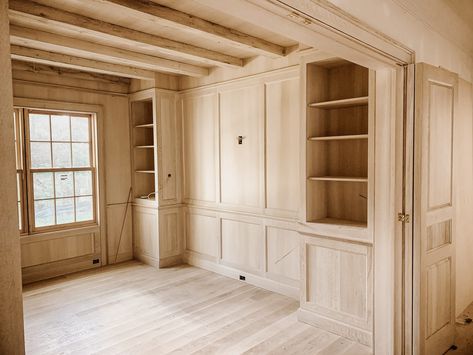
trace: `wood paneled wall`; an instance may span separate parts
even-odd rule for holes
[[[300,119],[299,110],[300,104],[299,69],[293,67],[240,80],[236,80],[182,92],[180,103],[182,126],[184,169],[184,201],[187,205],[185,213],[185,239],[187,260],[191,263],[234,276],[246,276],[246,280],[297,297],[299,287],[300,241],[296,223],[300,205]]]
[[[106,248],[109,263],[127,260],[132,258],[132,240],[131,207],[130,205],[125,216],[126,204],[131,183],[129,137],[128,82],[111,82],[99,77],[82,75],[75,73],[58,73],[43,67],[36,73],[26,66],[15,64],[13,70],[13,91],[15,99],[21,99],[21,103],[36,102],[43,100],[54,103],[55,107],[70,107],[76,105],[94,105],[101,108],[101,114],[99,126],[102,157],[101,163],[104,175],[103,189],[101,193],[102,201],[105,205],[105,216],[101,216],[102,220],[101,225],[106,225],[106,230],[98,228],[85,232],[80,230],[75,233],[52,233],[44,238],[28,236],[21,238],[23,275],[25,282],[91,267],[96,267],[106,263],[100,257]],[[117,255],[118,242],[122,229],[123,219],[125,219],[119,251]],[[100,258],[100,263],[92,264],[94,258]]]
[[[463,311],[473,300],[473,274],[471,271],[472,266],[473,242],[473,226],[471,222],[473,211],[473,96],[473,84],[463,80],[459,80],[459,99],[458,112],[455,118],[454,126],[453,167],[454,165],[453,178],[453,187],[454,199],[456,202],[456,212],[454,228],[453,232],[456,239],[456,315],[459,316]]]
[[[25,354],[24,341],[23,318],[21,286],[20,252],[19,235],[17,220],[16,198],[15,163],[14,133],[12,116],[13,104],[11,65],[9,51],[10,45],[9,34],[8,1],[0,0],[0,64],[1,68],[0,83],[0,162],[1,168],[0,173],[0,271],[0,354]]]

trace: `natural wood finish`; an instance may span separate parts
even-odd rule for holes
[[[240,221],[225,218],[221,220],[221,258],[223,263],[234,266],[239,269],[245,270],[249,270],[253,272],[259,272],[263,270],[263,253],[262,226],[258,223],[253,223],[246,221]]]
[[[133,205],[133,256],[137,259],[147,264],[155,266],[159,266],[159,245],[158,216],[156,208]]]
[[[182,125],[184,172],[184,199],[206,202],[217,202],[217,193],[218,165],[217,158],[219,149],[218,136],[219,138],[218,123],[218,95],[215,93],[198,93],[190,96],[186,95],[181,98],[180,105],[182,120]]]
[[[358,341],[372,347],[372,315],[373,311],[372,300],[372,247],[364,245],[333,240],[311,236],[304,236],[303,241],[301,306],[302,312],[301,317],[305,321],[332,331]]]
[[[23,282],[29,282],[99,266],[109,262],[115,262],[116,249],[124,216],[125,204],[130,185],[130,166],[128,124],[128,98],[118,92],[94,90],[95,86],[82,90],[84,84],[91,83],[91,79],[96,80],[96,85],[104,84],[109,85],[110,81],[105,81],[104,77],[84,74],[78,77],[68,76],[69,70],[64,71],[64,76],[52,70],[45,75],[42,69],[39,74],[26,73],[19,78],[23,79],[14,84],[15,106],[52,110],[61,110],[83,112],[94,112],[97,117],[98,144],[99,196],[100,226],[100,238],[96,238],[96,243],[100,243],[100,249],[96,244],[94,248],[98,254],[90,254],[85,257],[71,258],[23,268]],[[36,242],[38,253],[46,252],[50,239],[67,238],[75,234],[84,234],[84,229],[68,231],[61,231],[53,233],[39,233],[21,238],[21,245]],[[131,207],[125,222],[117,261],[129,260],[132,256],[131,235]],[[99,264],[93,264],[92,259],[100,259]],[[58,86],[48,86],[49,82],[54,83]],[[98,234],[97,227],[93,232]]]
[[[264,147],[263,140],[264,125],[263,87],[259,85],[251,85],[243,87],[222,91],[219,96],[220,118],[220,165],[221,202],[225,204],[253,207],[263,207],[263,180],[262,169],[264,162]],[[238,136],[243,136],[241,145],[238,142]]]
[[[368,121],[368,69],[342,60],[331,59],[306,64],[306,100],[310,103],[306,111],[306,157],[307,201],[306,222],[317,223],[320,219],[326,222],[341,220],[351,220],[358,223],[367,222],[368,198],[368,148],[369,142]]]
[[[319,181],[338,181],[357,182],[367,182],[368,180],[367,178],[359,177],[355,177],[335,176],[321,176],[319,177],[311,177],[307,178],[310,180]]]
[[[135,68],[123,65],[102,62],[98,61],[74,56],[35,49],[15,45],[11,45],[11,57],[14,59],[56,66],[100,73],[127,77],[132,78],[145,79],[149,80],[154,79],[155,75],[152,71],[143,69]]]
[[[0,84],[0,94],[2,98],[0,102],[0,164],[2,168],[0,172],[0,198],[2,202],[0,206],[0,318],[0,353],[11,354],[24,354],[24,341],[23,318],[21,291],[21,279],[20,250],[16,182],[15,151],[13,121],[13,101],[11,65],[11,60],[9,54],[9,21],[7,15],[8,1],[0,0],[0,65],[2,69]]]
[[[35,29],[28,28],[15,25],[11,25],[10,32],[11,43],[15,45],[61,53],[91,59],[145,69],[192,76],[199,77],[204,76],[208,74],[208,69],[193,65],[170,60],[150,55],[95,43],[76,38],[68,37]]]
[[[110,353],[122,352],[146,354],[158,353],[165,354],[178,352],[209,354],[213,353],[252,354],[270,353],[283,354],[287,352],[336,355],[347,354],[369,355],[370,349],[346,339],[297,321],[296,314],[298,303],[290,298],[194,267],[182,266],[158,270],[136,262],[133,262],[30,285],[24,290],[26,329],[26,344],[28,352],[37,354],[68,351],[83,353],[93,352]],[[59,320],[63,317],[73,320],[66,324]],[[100,314],[95,310],[100,306]]]
[[[270,81],[265,84],[266,123],[266,169],[265,173],[266,183],[266,208],[290,214],[297,215],[300,207],[299,186],[293,183],[300,180],[300,125],[295,123],[300,121],[300,106],[298,102],[300,95],[300,78],[288,78],[290,79]]]
[[[416,107],[415,130],[414,185],[414,248],[416,252],[414,258],[414,322],[415,336],[414,351],[423,354],[442,354],[455,342],[455,292],[456,258],[455,239],[451,228],[445,229],[444,225],[455,225],[455,210],[456,204],[453,194],[453,127],[458,108],[458,75],[423,63],[416,65]]]
[[[257,37],[203,19],[150,1],[116,0],[106,0],[109,2],[120,5],[126,9],[138,11],[144,15],[149,15],[153,22],[179,30],[190,31],[200,35],[208,36],[212,40],[230,42],[234,45],[255,51],[259,54],[268,55],[272,57],[279,57],[284,56],[286,51],[284,47],[278,45]]]
[[[99,20],[43,5],[30,1],[24,1],[12,0],[10,3],[10,12],[27,14],[33,17],[39,18],[43,21],[49,21],[59,23],[64,26],[70,26],[78,28],[82,31],[86,31],[105,36],[118,37],[135,42],[149,45],[158,49],[163,53],[180,56],[180,57],[207,62],[214,65],[233,66],[242,66],[242,60],[239,58],[198,47],[192,45],[153,35]]]
[[[144,97],[130,100],[130,120],[132,148],[132,168],[135,172],[133,179],[133,192],[136,199],[158,191],[157,175],[147,174],[141,174],[145,172],[157,173],[156,122],[156,116],[154,113],[155,104],[154,103],[154,95],[151,94]],[[157,196],[153,195],[149,197],[154,200]],[[152,129],[142,129],[143,126],[148,127]]]
[[[368,139],[368,134],[360,134],[356,135],[349,135],[331,136],[311,137],[308,138],[309,140],[316,141],[339,140],[345,140],[364,139]]]
[[[368,96],[363,96],[365,97],[361,97],[342,99],[329,101],[312,103],[309,104],[309,107],[325,109],[334,109],[339,108],[359,106],[364,105],[368,103]]]

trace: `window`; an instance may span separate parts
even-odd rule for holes
[[[25,188],[26,182],[24,167],[24,152],[23,145],[24,147],[23,134],[23,127],[22,111],[18,109],[15,109],[13,114],[14,130],[15,150],[16,164],[17,198],[18,211],[19,219],[19,229],[22,233],[26,232],[26,224],[24,219],[26,214],[24,210],[25,208],[25,198],[24,194],[26,190]]]
[[[24,109],[25,143],[24,147],[25,155],[27,182],[28,227],[30,232],[55,229],[76,225],[95,223],[96,219],[96,184],[95,153],[92,115],[66,112],[53,112],[37,110]],[[16,110],[16,116],[20,117],[20,110]],[[19,195],[19,210],[22,203]],[[22,224],[20,217],[20,230]]]

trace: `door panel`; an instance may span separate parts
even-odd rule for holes
[[[416,104],[415,117],[414,193],[414,328],[417,334],[415,344],[416,353],[433,355],[442,354],[454,344],[455,336],[455,240],[452,234],[454,221],[454,203],[452,191],[453,155],[453,126],[456,109],[458,86],[458,78],[456,74],[425,64],[416,64],[415,100]]]

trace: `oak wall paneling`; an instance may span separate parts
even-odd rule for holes
[[[193,95],[183,95],[181,100],[183,149],[183,161],[184,171],[183,175],[184,195],[184,201],[195,201],[199,203],[207,202],[213,204],[217,202],[218,186],[217,178],[219,169],[218,158],[218,151],[219,147],[218,138],[219,133],[218,128],[218,95],[214,92],[203,92]]]
[[[300,132],[298,123],[299,111],[299,104],[289,102],[297,97],[299,92],[299,78],[290,78],[281,80],[265,82],[266,126],[266,195],[266,208],[284,216],[297,216],[300,207],[299,194],[299,186],[292,182],[299,180],[299,168],[300,164],[299,157]]]
[[[91,234],[85,233],[83,228],[76,228],[69,230],[62,230],[26,235],[21,237],[22,250],[23,282],[30,282],[52,277],[75,271],[106,265],[108,260],[107,246],[107,223],[106,208],[107,194],[105,182],[106,174],[104,140],[104,129],[106,116],[102,105],[56,101],[45,99],[15,97],[14,102],[16,106],[33,108],[85,112],[94,113],[97,130],[97,158],[98,186],[97,191],[98,211],[98,226],[86,227],[92,229]],[[93,235],[92,246],[89,242],[90,238],[86,235]],[[97,258],[99,262],[93,262]]]
[[[180,105],[182,124],[183,149],[185,220],[185,260],[189,263],[236,278],[243,274],[248,282],[298,298],[299,276],[299,234],[295,232],[298,228],[296,221],[299,209],[299,90],[298,69],[293,67],[288,68],[181,92]],[[238,136],[243,136],[242,144],[238,144]]]
[[[220,255],[220,226],[217,212],[201,210],[192,208],[187,208],[185,213],[186,217],[185,220],[186,250],[211,258],[213,261],[217,261]]]
[[[263,143],[264,101],[264,88],[259,83],[242,87],[228,88],[219,92],[220,134],[220,200],[222,204],[250,207],[263,207],[263,165],[264,147]],[[241,135],[242,142],[237,141]]]
[[[0,174],[1,183],[0,188],[0,223],[1,227],[0,232],[0,343],[0,353],[21,355],[25,353],[23,307],[21,276],[19,231],[18,230],[18,214],[16,206],[17,192],[12,186],[16,186],[15,165],[14,133],[12,116],[13,108],[12,76],[11,71],[10,44],[8,10],[9,1],[1,0],[0,5],[0,63],[2,70],[0,85],[0,94],[2,98],[0,102],[0,163],[2,167]]]
[[[227,217],[221,218],[221,260],[223,264],[234,267],[238,269],[258,274],[263,273],[264,259],[265,255],[263,254],[265,250],[263,236],[263,227],[260,221],[249,217],[234,219]]]

